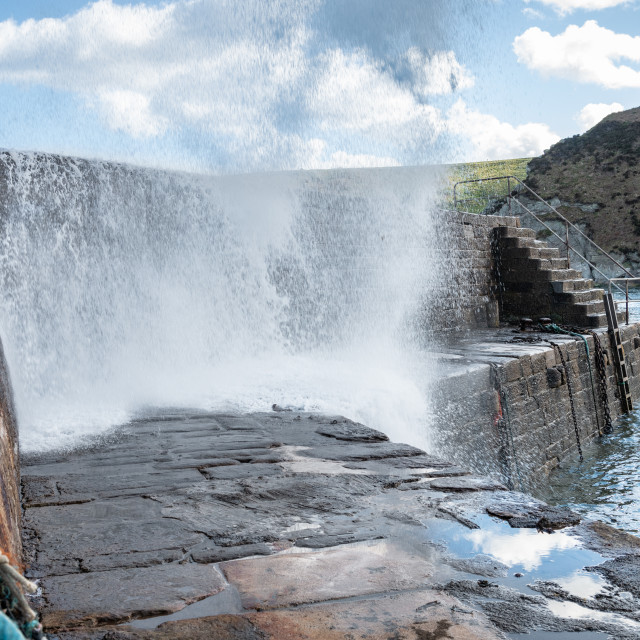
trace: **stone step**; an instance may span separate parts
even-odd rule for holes
[[[526,237],[502,237],[500,243],[502,247],[507,248],[547,248],[545,247],[540,247],[538,243],[534,238]]]
[[[500,258],[503,263],[514,260],[520,260],[532,258],[540,258],[540,250],[532,248],[512,247],[501,246],[499,253]]]
[[[579,279],[581,275],[577,270],[571,269],[541,269],[536,271],[531,272],[536,280],[548,281],[553,282],[553,281],[574,280]]]
[[[507,226],[503,226],[498,228],[498,233],[500,238],[535,238],[536,233],[533,229],[527,228]]]
[[[554,297],[557,302],[563,304],[575,304],[596,301],[602,301],[604,292],[602,289],[587,289],[583,290],[554,293]]]
[[[558,258],[549,259],[541,258],[539,262],[539,268],[544,269],[549,269],[547,268],[556,269],[560,269],[564,270],[568,268],[568,266],[566,258]]]
[[[519,258],[515,259],[503,259],[501,262],[501,267],[503,271],[512,270],[520,271],[524,277],[528,277],[533,278],[532,274],[526,272],[531,272],[543,270],[567,270],[567,265],[566,260],[562,258],[545,259],[539,258]]]
[[[549,259],[560,258],[560,249],[553,247],[549,247],[545,248],[535,249],[540,252],[539,257]]]
[[[522,248],[514,247],[506,248],[506,247],[501,250],[501,260],[504,262],[512,260],[535,259],[556,259],[561,258],[559,250],[556,248]]]
[[[593,288],[594,284],[593,280],[588,279],[578,278],[579,279],[565,280],[559,280],[551,283],[555,293],[562,293],[572,291],[580,291]]]
[[[595,300],[593,301],[573,304],[559,305],[562,309],[564,306],[564,315],[570,316],[572,318],[577,319],[591,315],[604,313],[604,300]]]
[[[605,314],[593,314],[585,317],[580,326],[588,327],[593,329],[607,327],[607,320]]]
[[[596,313],[576,318],[567,320],[567,324],[570,324],[582,327],[586,327],[594,329],[597,328],[606,328],[608,325],[605,313]],[[623,323],[625,319],[623,314],[618,313],[618,320],[619,324]]]

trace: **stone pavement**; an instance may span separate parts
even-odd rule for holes
[[[640,595],[629,582],[630,567],[640,551],[640,541],[602,525],[580,525],[572,513],[549,507],[413,447],[389,442],[385,435],[344,418],[286,411],[241,415],[173,413],[134,422],[79,450],[28,457],[23,460],[24,538],[29,576],[38,579],[43,590],[37,602],[49,638],[106,640],[192,638],[297,640],[344,639],[416,640],[505,638],[504,632],[540,630],[599,631],[617,638],[636,638]],[[479,554],[480,533],[522,545],[511,533],[528,535],[527,543],[557,550],[583,548],[586,560],[622,557],[599,578],[609,600],[564,593],[552,579],[540,582],[534,569],[519,584],[512,571],[521,565],[497,551]],[[588,612],[581,617],[554,612],[552,603],[559,599]],[[572,537],[558,530],[571,524]]]

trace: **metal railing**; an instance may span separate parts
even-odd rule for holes
[[[624,290],[625,297],[624,301],[620,300],[614,300],[615,305],[625,302],[625,313],[626,319],[625,321],[628,326],[629,322],[629,303],[640,303],[640,299],[630,300],[629,295],[629,283],[632,282],[640,283],[640,277],[626,277],[622,278],[611,278],[609,281],[609,293],[612,294],[612,286],[616,286],[619,290],[621,288],[614,284],[616,281],[620,282],[624,282],[625,287]]]
[[[481,179],[475,179],[456,182],[453,187],[454,209],[459,212],[459,203],[480,200],[478,196],[463,198],[458,198],[458,187],[465,184],[491,182],[501,180],[507,180],[507,193],[508,215],[512,214],[512,200],[516,202],[519,207],[531,216],[557,238],[566,247],[567,267],[570,268],[571,262],[571,251],[588,265],[594,271],[600,274],[609,284],[609,288],[615,287],[619,292],[625,295],[626,304],[628,309],[629,300],[628,295],[628,285],[624,288],[617,285],[615,281],[637,280],[636,276],[605,250],[597,244],[563,215],[552,205],[546,201],[521,180],[514,175]],[[570,228],[576,232],[596,250],[622,271],[626,276],[612,278],[608,276],[575,248],[570,242],[569,232]],[[551,211],[565,224],[565,238],[560,235],[528,207],[518,200],[517,195],[526,191]],[[501,200],[506,196],[494,196],[490,199],[487,195],[487,202]],[[512,183],[518,187],[518,191],[510,189]]]

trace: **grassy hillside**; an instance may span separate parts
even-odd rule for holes
[[[607,250],[627,254],[640,252],[640,107],[610,115],[584,134],[563,140],[552,146],[546,153],[530,162],[527,184],[547,200],[557,197],[562,203],[561,212],[573,222],[584,223],[592,239]],[[577,205],[595,205],[596,210],[591,212]]]
[[[453,188],[455,183],[461,181],[479,179],[485,180],[491,178],[513,175],[524,181],[527,175],[527,166],[531,158],[514,159],[456,164],[448,166],[450,187],[448,191],[446,204],[448,208],[454,208],[453,195]],[[479,213],[484,209],[490,199],[497,197],[504,197],[507,193],[507,180],[493,180],[488,182],[460,185],[457,190],[458,199],[462,201],[459,208],[467,211]],[[511,185],[512,190],[515,185]]]

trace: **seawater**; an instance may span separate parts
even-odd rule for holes
[[[629,322],[632,323],[640,322],[640,289],[636,283],[633,283],[633,287],[629,287]],[[614,295],[617,310],[624,312],[626,311],[626,304],[625,295],[619,292],[615,292]],[[624,283],[617,282],[621,285],[624,286]]]
[[[632,413],[617,420],[612,434],[596,439],[584,448],[584,462],[566,461],[561,468],[550,474],[548,487],[542,491],[542,497],[552,503],[565,505],[589,518],[601,521],[636,535],[640,534],[640,410],[635,409]]]
[[[432,291],[446,277],[441,242],[434,241],[437,218],[433,207],[441,178],[428,168],[284,173],[218,177],[167,172],[45,154],[1,152],[0,165],[0,328],[14,384],[23,451],[69,446],[142,414],[150,407],[189,407],[208,410],[266,411],[275,403],[304,410],[338,413],[380,429],[394,439],[426,446],[432,412],[426,392],[431,372],[424,346]]]

